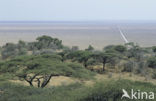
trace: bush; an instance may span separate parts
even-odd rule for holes
[[[125,63],[124,62],[123,67],[124,67],[122,71],[123,72],[132,72],[133,70],[133,64],[135,64],[131,61],[129,61]]]
[[[147,60],[148,66],[148,67],[152,68],[156,68],[156,57],[152,57]]]
[[[125,52],[127,50],[125,46],[121,45],[117,45],[116,47],[115,45],[115,50],[121,53]]]
[[[121,100],[121,99],[122,93],[123,95],[122,89],[125,89],[130,94],[131,89],[133,89],[137,91],[137,90],[150,92],[152,92],[150,91],[155,92],[156,90],[154,87],[156,86],[149,83],[138,82],[134,82],[127,80],[116,80],[118,81],[104,82],[100,82],[96,84],[95,85],[92,89],[89,89],[89,93],[90,92],[88,95],[81,99],[81,101],[132,101],[132,100],[128,99],[123,99]],[[134,98],[133,101],[138,101],[139,100],[134,100]],[[143,101],[147,101],[145,100],[140,100]],[[148,101],[150,101],[149,99]]]
[[[21,85],[17,85],[8,83],[7,82],[3,83],[0,84],[0,89],[3,90],[3,94],[1,94],[0,101],[124,101],[131,101],[131,100],[125,99],[121,100],[122,90],[123,89],[125,89],[129,94],[132,88],[137,91],[137,90],[151,92],[156,92],[156,86],[152,84],[148,83],[140,82],[134,82],[127,80],[113,80],[111,81],[103,81],[97,82],[94,86],[90,87],[83,86],[83,85],[78,83],[69,85],[67,86],[52,87],[48,88],[42,88],[44,89],[39,88],[25,87]],[[134,101],[139,101],[137,100],[132,100]],[[146,100],[141,100],[144,101]]]

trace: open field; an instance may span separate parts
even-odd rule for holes
[[[3,45],[7,42],[16,42],[19,40],[30,41],[34,41],[36,37],[43,35],[47,35],[61,39],[65,45],[70,46],[78,46],[82,49],[87,48],[89,44],[93,45],[96,49],[102,49],[104,46],[114,44],[114,45],[119,44],[124,44],[124,41],[121,36],[117,27],[119,25],[121,29],[125,35],[128,40],[128,41],[138,43],[139,45],[145,47],[152,46],[156,45],[156,24],[150,23],[146,24],[114,24],[104,23],[100,24],[94,23],[89,24],[73,23],[64,23],[62,24],[58,23],[54,23],[56,24],[50,23],[52,24],[1,24],[0,27],[0,45]]]

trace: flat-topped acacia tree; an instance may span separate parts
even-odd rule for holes
[[[102,71],[105,71],[105,67],[106,63],[109,63],[115,60],[113,59],[118,56],[117,55],[113,53],[101,52],[94,54],[94,58],[98,59],[96,60],[102,63],[103,65]]]
[[[72,61],[77,61],[83,64],[83,65],[86,69],[89,64],[88,63],[89,59],[93,58],[92,57],[92,52],[88,51],[84,51],[80,50],[78,51],[70,52],[67,56],[68,58],[74,60]]]
[[[29,50],[35,50],[50,49],[54,49],[54,50],[58,49],[62,49],[63,48],[62,41],[62,40],[57,39],[59,38],[54,38],[46,35],[42,35],[44,36],[37,37],[35,42],[32,42],[28,43]]]
[[[82,65],[75,63],[66,63],[61,61],[61,57],[57,55],[39,55],[35,56],[24,56],[18,57],[14,59],[7,61],[4,62],[0,64],[0,73],[7,73],[5,72],[14,73],[19,79],[20,80],[24,80],[30,84],[30,86],[34,86],[33,82],[37,82],[38,87],[44,88],[49,82],[50,81],[52,77],[59,76],[64,76],[80,78],[88,78],[92,76],[94,74],[89,71],[90,70],[85,69]]]

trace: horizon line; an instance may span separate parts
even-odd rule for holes
[[[62,20],[58,21],[47,21],[49,20],[45,21],[36,21],[38,20],[34,21],[30,21],[32,20],[26,21],[23,20],[19,21],[0,21],[0,23],[1,25],[6,24],[156,24],[156,20],[83,20],[79,21],[75,20],[76,21],[69,21],[71,20],[67,21],[68,20],[64,21],[60,21]]]
[[[7,22],[5,23],[10,22],[113,22],[111,21],[118,22],[127,22],[131,21],[144,22],[154,22],[152,21],[156,22],[156,20],[6,20],[4,21],[0,20],[0,22]]]

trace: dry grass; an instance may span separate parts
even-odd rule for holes
[[[70,85],[68,84],[79,82],[79,81],[80,80],[76,79],[70,77],[61,76],[57,77],[53,77],[50,81],[48,85],[49,86],[55,86],[66,85]]]
[[[100,75],[98,75],[100,74],[96,75],[96,80],[99,81],[104,80],[108,80],[112,79],[115,80],[122,79],[126,79],[134,81],[148,82],[152,83],[156,85],[156,80],[149,77],[145,77],[138,75],[130,73],[112,73],[112,77],[110,78],[107,76],[109,75],[108,73]]]
[[[67,85],[78,82],[80,82],[80,80],[69,77],[61,76],[57,76],[59,77],[53,77],[50,81],[47,86],[54,86]],[[14,80],[10,80],[10,82],[21,84],[26,86],[30,86],[29,85],[26,81]],[[37,86],[37,83],[35,82],[33,82],[34,86]]]
[[[103,81],[114,80],[122,79],[126,79],[134,81],[149,82],[150,82],[156,85],[156,80],[154,79],[149,78],[138,75],[137,75],[130,73],[112,73],[111,71],[111,76],[108,75],[110,75],[110,71],[109,73],[102,74],[98,74],[96,75],[94,80],[81,80],[69,77],[61,76],[57,77],[53,77],[50,81],[47,87],[49,86],[53,86],[68,85],[73,83],[77,83],[77,82],[85,84],[86,86],[90,86],[99,81]],[[18,80],[9,80],[12,82],[20,84],[27,86],[29,86],[29,84],[27,82]],[[36,86],[37,85],[34,81],[34,85]]]

